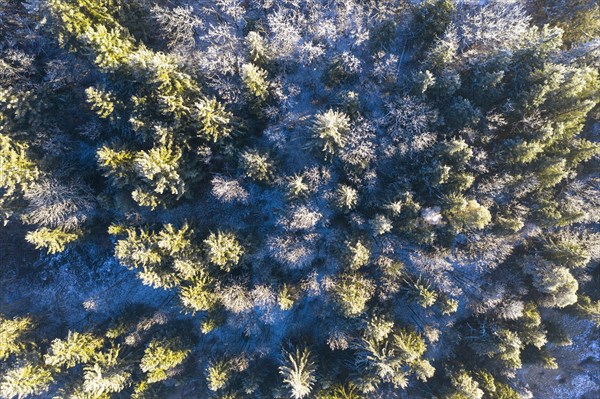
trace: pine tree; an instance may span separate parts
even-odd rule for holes
[[[374,315],[368,320],[366,329],[365,334],[369,337],[375,340],[375,342],[381,342],[387,338],[392,331],[394,326],[394,322],[378,315]]]
[[[241,71],[241,78],[246,89],[253,99],[259,103],[267,99],[269,85],[267,81],[267,72],[263,69],[251,63],[242,64]]]
[[[574,239],[566,238],[553,239],[549,238],[544,242],[543,249],[545,258],[552,261],[558,265],[562,265],[570,268],[583,267],[590,261],[590,254],[583,248],[581,244]]]
[[[577,299],[578,282],[572,275],[568,268],[557,266],[550,262],[545,260],[535,258],[525,263],[524,272],[532,277],[532,284],[539,292],[543,294],[543,299],[541,303],[544,306],[561,308],[576,303]]]
[[[77,332],[69,331],[67,338],[63,340],[59,339],[53,340],[49,349],[44,358],[45,364],[52,367],[61,368],[65,367],[69,368],[81,363],[87,363],[94,358],[95,353],[103,344],[103,340],[90,333],[81,334]]]
[[[39,365],[27,364],[8,370],[4,375],[0,383],[0,391],[3,397],[22,399],[34,395],[40,395],[47,391],[54,380],[51,372]]]
[[[463,199],[445,211],[445,215],[448,219],[452,227],[458,232],[473,229],[482,229],[491,222],[491,214],[488,209],[481,205],[475,200],[465,200]]]
[[[120,25],[110,29],[101,24],[88,27],[80,37],[82,41],[91,47],[96,55],[95,62],[98,67],[102,70],[109,71],[113,71],[127,62],[129,57],[134,52],[134,46],[131,40],[126,37],[126,33]]]
[[[4,134],[0,134],[0,217],[6,224],[15,210],[16,204],[26,191],[30,184],[34,182],[39,175],[39,171],[35,165],[27,155],[27,145],[13,141],[10,137]]]
[[[218,298],[214,291],[213,284],[214,284],[213,279],[206,274],[201,272],[200,274],[192,279],[190,284],[182,287],[180,293],[180,298],[183,305],[193,313],[200,311],[209,311],[213,309],[217,302]]]
[[[504,328],[494,332],[496,358],[501,361],[503,365],[509,368],[517,369],[521,368],[522,364],[520,356],[523,348],[522,342],[517,333],[508,329]]]
[[[433,376],[435,370],[428,361],[421,357],[427,349],[423,338],[414,332],[404,329],[399,329],[377,337],[368,330],[365,331],[365,335],[361,341],[355,362],[362,374],[375,376],[373,380],[367,384],[374,389],[381,381],[391,383],[398,388],[406,388],[409,382],[408,378],[411,372],[424,382]]]
[[[232,267],[237,266],[244,252],[243,248],[239,243],[236,237],[233,233],[224,232],[218,231],[220,232],[210,234],[208,238],[203,241],[207,250],[207,254],[210,262],[218,266],[225,271],[229,271]]]
[[[192,113],[192,118],[198,123],[199,131],[198,135],[211,142],[217,142],[224,138],[229,137],[232,130],[231,124],[232,114],[226,111],[224,106],[215,99],[201,98],[200,100],[193,104]]]
[[[259,32],[255,31],[250,31],[247,35],[245,39],[245,43],[248,49],[248,56],[250,60],[256,65],[264,65],[270,61],[271,55],[269,50],[267,41],[263,38]]]
[[[429,71],[440,73],[450,65],[456,57],[458,46],[458,42],[455,30],[449,29],[442,35],[437,38],[427,54],[425,64],[428,68]]]
[[[509,163],[528,164],[537,159],[539,155],[543,153],[544,149],[544,145],[538,141],[525,141],[521,139],[519,140],[510,139],[505,142],[505,144],[508,148],[507,153],[507,160]]]
[[[297,347],[294,353],[283,352],[283,364],[279,367],[279,371],[283,378],[284,385],[288,388],[293,399],[302,399],[310,394],[316,381],[315,371],[317,367],[312,359],[309,349],[305,347],[302,351]]]
[[[419,277],[419,278],[415,280],[411,278],[404,279],[407,285],[406,289],[407,293],[410,298],[418,303],[421,307],[426,308],[433,306],[436,302],[438,298],[438,293],[431,289],[430,284],[423,278]]]
[[[375,235],[382,235],[387,233],[391,231],[393,227],[392,221],[385,216],[381,214],[377,214],[370,222],[371,227]]]
[[[479,388],[478,382],[474,379],[465,371],[462,371],[452,376],[451,380],[453,386],[456,391],[450,398],[463,399],[482,399],[484,395],[484,391]]]
[[[542,168],[537,172],[536,177],[539,181],[540,188],[548,188],[552,187],[556,185],[566,177],[568,172],[566,169],[566,160],[562,159],[557,161],[550,161],[546,162]]]
[[[357,240],[354,244],[350,243],[347,244],[347,252],[348,250],[347,259],[348,263],[351,269],[355,270],[359,268],[368,264],[371,256],[371,252],[369,248],[363,244],[361,240]]]
[[[440,305],[442,310],[442,314],[447,315],[451,314],[457,311],[459,303],[456,299],[450,298],[446,296],[442,296]]]
[[[19,355],[29,346],[28,335],[32,332],[34,325],[33,321],[29,316],[21,317],[16,317],[11,319],[7,319],[0,315],[0,361],[6,361],[12,355]]]
[[[497,399],[517,399],[521,398],[521,395],[516,391],[507,385],[499,382],[496,382],[495,386],[496,388],[496,392],[495,392]]]
[[[429,0],[419,4],[415,11],[415,22],[417,25],[417,29],[420,34],[419,37],[426,43],[428,43],[440,36],[445,32],[447,27],[451,22],[453,13],[456,11],[456,4],[450,0]]]
[[[313,133],[313,146],[321,151],[326,158],[331,158],[338,150],[346,145],[347,140],[346,136],[350,128],[350,121],[347,115],[337,111],[330,110],[316,116],[312,127]]]
[[[333,289],[334,297],[344,315],[348,317],[355,317],[363,313],[366,307],[366,303],[370,300],[374,293],[375,289],[374,283],[370,280],[357,273],[349,273],[341,276],[337,281]]]
[[[531,9],[536,17],[540,19],[542,23],[549,23],[553,25],[557,25],[565,31],[564,40],[567,45],[572,45],[591,40],[592,38],[600,36],[600,5],[596,2],[592,0],[574,0],[570,1],[560,0],[531,0]]]
[[[117,346],[110,349],[106,352],[97,353],[92,362],[84,367],[84,381],[82,387],[86,393],[100,397],[106,394],[116,393],[120,392],[130,385],[131,381],[131,374],[128,370],[122,359],[119,358],[120,351],[120,347]]]
[[[226,360],[223,359],[210,363],[207,369],[207,374],[206,378],[208,386],[211,391],[217,391],[224,387],[227,384],[231,377],[231,368],[229,363]]]
[[[335,199],[336,205],[341,209],[345,211],[349,211],[356,207],[358,200],[358,193],[356,189],[347,185],[339,184],[337,189],[335,193],[336,198]]]
[[[277,298],[277,302],[279,306],[282,310],[287,310],[291,309],[297,300],[299,295],[298,290],[294,287],[287,284],[283,284],[283,285],[279,291]]]
[[[95,111],[100,118],[107,118],[114,112],[115,106],[115,101],[114,94],[108,91],[102,89],[98,89],[93,87],[89,87],[85,92],[87,97],[87,100],[91,107],[93,111]]]
[[[178,147],[171,145],[166,145],[152,148],[148,151],[141,151],[136,154],[133,164],[133,168],[144,184],[139,186],[131,193],[134,200],[143,206],[148,206],[153,209],[163,202],[161,195],[169,193],[178,199],[187,191],[186,183],[180,171],[182,152]]]
[[[577,305],[577,308],[584,317],[588,318],[592,321],[598,326],[600,326],[600,299],[594,302],[587,296],[579,296],[579,301]]]
[[[360,344],[360,348],[355,361],[358,368],[363,375],[369,375],[371,372],[375,379],[374,385],[377,385],[379,381],[392,382],[395,387],[405,388],[408,383],[407,377],[401,368],[403,364],[402,360],[397,356],[389,339],[379,341],[374,338],[363,338]]]
[[[268,156],[255,150],[249,150],[242,153],[240,159],[241,166],[247,177],[258,182],[269,182],[273,177],[273,171],[274,167],[273,162],[269,160]]]
[[[181,342],[177,339],[154,339],[148,345],[140,362],[140,369],[146,374],[146,378],[149,383],[153,383],[167,379],[174,368],[183,363],[189,354],[191,350],[182,347]]]
[[[287,194],[290,199],[299,199],[307,196],[309,192],[309,186],[304,180],[303,176],[297,174],[288,178],[287,183]]]
[[[144,283],[155,287],[170,288],[175,286],[185,279],[192,279],[201,272],[197,255],[198,249],[193,246],[191,242],[193,232],[186,223],[179,229],[174,228],[171,224],[167,224],[157,232],[144,229],[129,228],[121,226],[110,226],[109,233],[117,235],[126,235],[125,238],[117,240],[115,247],[115,257],[125,266],[132,269],[138,269],[138,275]]]
[[[322,391],[317,395],[317,399],[366,399],[352,383],[344,385],[338,384],[326,390]]]
[[[157,246],[171,256],[176,256],[182,254],[192,246],[190,239],[190,236],[194,233],[186,223],[180,229],[176,229],[172,224],[166,224],[159,232],[157,236]]]
[[[123,185],[132,181],[135,158],[135,153],[125,150],[119,150],[104,146],[97,150],[97,157],[99,165],[104,171],[104,175],[112,179],[113,183],[118,186]]]
[[[402,360],[407,363],[412,363],[422,356],[425,352],[427,350],[424,339],[418,334],[416,332],[405,329],[402,329],[397,331],[392,335],[392,339],[395,351],[397,351]]]
[[[36,249],[40,249],[43,248],[47,250],[49,254],[53,254],[64,251],[67,244],[72,243],[80,237],[80,232],[67,232],[61,228],[51,229],[44,227],[28,233],[25,238],[31,244],[35,245]]]

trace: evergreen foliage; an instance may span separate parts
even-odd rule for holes
[[[229,271],[231,267],[237,266],[244,252],[243,248],[239,243],[236,237],[233,233],[218,231],[220,232],[210,234],[204,241],[207,251],[209,261],[224,270]]]
[[[189,350],[180,348],[181,344],[175,340],[171,339],[169,340],[154,340],[148,345],[140,362],[140,369],[147,374],[147,382],[153,383],[167,379],[172,369],[181,364],[186,359],[189,354]]]
[[[316,116],[312,127],[313,131],[314,146],[324,153],[324,157],[332,157],[338,150],[346,145],[347,140],[346,136],[350,127],[350,122],[348,116],[341,112],[332,110],[329,110]]]
[[[290,353],[286,352],[283,353],[284,359],[284,364],[280,366],[279,371],[283,378],[284,385],[289,389],[292,398],[299,399],[306,397],[310,394],[316,381],[315,374],[316,369],[315,364],[311,357],[310,351],[306,347],[302,350],[296,348],[295,352]]]
[[[78,239],[79,234],[75,232],[67,232],[60,228],[55,229],[51,229],[44,227],[28,233],[25,238],[28,242],[34,245],[38,249],[45,248],[49,254],[53,254],[64,251],[66,247],[66,245]]]
[[[28,347],[27,335],[31,333],[32,328],[34,327],[33,320],[29,317],[20,317],[9,319],[2,317],[0,319],[0,360],[5,361],[12,355],[17,355],[23,352]]]
[[[1,195],[0,200],[0,215],[5,225],[14,212],[14,208],[29,186],[39,176],[39,171],[33,162],[26,155],[27,145],[15,142],[7,135],[0,133],[0,191]]]
[[[0,384],[0,391],[4,397],[21,399],[35,395],[40,395],[47,391],[53,379],[50,371],[39,366],[27,364],[20,367],[11,369],[5,373]]]
[[[292,1],[7,0],[0,3],[0,220],[0,288],[3,314],[0,318],[0,397],[7,398],[105,399],[114,398],[312,398],[321,399],[432,398],[513,399],[559,395],[558,380],[537,381],[533,366],[559,370],[569,383],[588,381],[598,362],[591,355],[594,326],[599,324],[598,263],[600,258],[599,209],[600,6],[595,0],[423,1],[296,0]]]
[[[53,340],[47,354],[44,359],[46,365],[59,368],[64,367],[73,367],[81,363],[88,363],[93,359],[96,352],[103,344],[102,340],[89,333],[81,334],[77,332],[68,331],[70,332],[65,340],[57,339]]]

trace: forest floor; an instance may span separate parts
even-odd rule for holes
[[[600,399],[600,330],[587,320],[581,320],[565,315],[560,322],[572,336],[572,345],[566,346],[557,346],[552,348],[552,354],[556,359],[558,369],[547,369],[538,365],[524,364],[523,368],[516,375],[522,384],[528,385],[534,399]]]

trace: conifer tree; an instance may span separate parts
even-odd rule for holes
[[[372,281],[357,273],[343,274],[336,283],[333,289],[334,297],[344,315],[348,317],[355,317],[363,313],[366,307],[366,303],[370,300],[374,293],[375,287]]]
[[[583,316],[588,318],[593,321],[596,325],[600,325],[600,300],[595,301],[595,302],[591,300],[588,296],[579,296],[579,302],[577,305],[578,310],[583,314]]]
[[[407,284],[406,290],[409,297],[410,297],[420,305],[421,307],[426,308],[433,306],[436,302],[438,298],[438,294],[433,290],[431,288],[429,283],[423,278],[420,277],[415,280],[409,278],[404,280]]]
[[[270,60],[271,56],[268,46],[267,41],[263,38],[259,32],[255,31],[250,31],[247,35],[245,39],[245,43],[248,49],[248,55],[253,64],[260,65],[264,65]]]
[[[315,373],[316,366],[307,347],[302,350],[297,347],[294,353],[284,352],[283,354],[284,358],[283,363],[279,368],[279,372],[283,377],[283,383],[289,390],[293,399],[302,399],[310,394],[316,381]]]
[[[140,151],[136,156],[133,163],[133,168],[139,177],[143,185],[138,186],[132,193],[132,198],[142,206],[148,206],[153,209],[163,202],[161,195],[168,193],[179,199],[187,190],[186,183],[183,177],[180,173],[180,165],[182,154],[180,148],[170,145],[151,148],[149,151]]]
[[[290,199],[297,199],[305,197],[309,192],[309,186],[304,180],[303,176],[297,174],[288,178],[287,183],[287,190],[288,188],[287,194]]]
[[[218,298],[213,289],[213,279],[205,273],[201,272],[200,274],[192,279],[190,284],[181,288],[180,296],[182,304],[193,313],[199,311],[209,311],[213,309],[217,302]]]
[[[544,257],[547,259],[552,261],[558,265],[563,265],[570,268],[583,267],[590,261],[590,254],[583,248],[581,244],[574,239],[564,238],[554,239],[550,238],[543,244]]]
[[[342,384],[338,384],[328,389],[322,391],[317,395],[317,399],[364,399],[364,396],[360,394],[359,390],[352,384],[340,385]]]
[[[102,339],[97,337],[90,333],[81,333],[69,331],[67,338],[63,340],[59,339],[53,340],[49,349],[44,358],[46,365],[58,368],[69,368],[81,363],[88,363],[93,359],[96,352],[100,349],[103,344]]]
[[[227,137],[232,133],[231,122],[232,115],[225,110],[224,106],[215,99],[202,98],[194,104],[192,110],[192,118],[198,122],[199,128],[198,134],[208,141],[215,142]]]
[[[231,368],[229,364],[226,360],[221,359],[210,364],[207,369],[207,374],[206,378],[208,386],[211,391],[217,391],[224,387],[227,384],[231,377]]]
[[[385,216],[381,214],[377,214],[370,222],[371,227],[375,235],[382,235],[388,233],[392,230],[393,226],[392,221]]]
[[[463,399],[482,399],[484,395],[484,391],[479,388],[479,383],[474,379],[465,371],[462,371],[452,376],[452,384],[456,392],[450,398]]]
[[[146,374],[146,378],[149,383],[153,383],[167,379],[171,371],[185,360],[189,354],[190,350],[183,348],[178,339],[154,339],[148,345],[140,362],[140,369]]]
[[[381,382],[388,382],[399,388],[406,388],[409,382],[408,377],[412,372],[420,379],[425,381],[433,376],[435,370],[428,361],[422,358],[426,350],[426,346],[423,338],[414,332],[404,329],[396,329],[385,334],[373,335],[367,330],[359,346],[359,350],[355,362],[361,372],[374,377],[365,387],[369,392]]]
[[[241,71],[241,77],[244,85],[249,94],[251,95],[254,100],[260,103],[266,99],[268,95],[268,91],[267,72],[263,69],[251,63],[242,64]]]
[[[347,244],[348,253],[347,257],[350,268],[355,270],[359,268],[368,264],[371,256],[371,252],[369,248],[363,244],[361,240],[357,240],[354,244],[350,243]]]
[[[135,157],[133,152],[125,150],[119,150],[104,146],[97,151],[97,157],[99,165],[104,171],[104,175],[112,180],[117,186],[126,184],[132,181]]]
[[[91,107],[97,114],[101,118],[107,118],[113,113],[115,106],[115,102],[114,95],[111,93],[101,89],[97,89],[93,87],[89,87],[85,92],[87,97],[87,100]]]
[[[263,154],[255,150],[249,150],[242,153],[240,158],[241,160],[241,165],[247,177],[258,182],[267,182],[273,178],[273,172],[274,166],[266,154]]]
[[[66,231],[61,228],[51,229],[43,227],[28,233],[25,238],[28,242],[34,245],[38,249],[45,248],[49,254],[53,254],[64,251],[67,244],[72,243],[80,237],[80,232],[70,232]]]
[[[340,184],[335,192],[336,196],[336,205],[341,209],[345,211],[351,210],[356,207],[358,200],[358,192],[353,188],[347,185]]]
[[[33,395],[40,395],[47,391],[50,385],[53,381],[53,377],[51,372],[43,367],[38,365],[29,364],[25,364],[8,370],[4,375],[0,383],[0,391],[3,397],[10,398],[24,399]]]
[[[21,317],[17,317],[10,319],[5,318],[0,315],[0,360],[5,361],[12,355],[19,355],[28,347],[29,343],[27,337],[31,333],[34,326],[33,320],[29,316]]]
[[[444,212],[453,228],[459,232],[472,229],[482,229],[491,222],[491,214],[488,209],[481,205],[475,200],[467,200],[463,199],[457,201],[457,203]]]
[[[210,262],[218,266],[225,271],[229,271],[232,267],[237,266],[244,252],[243,248],[239,243],[236,237],[233,233],[218,231],[220,232],[210,234],[208,238],[203,241],[207,250],[207,254]]]
[[[567,268],[555,265],[548,261],[541,259],[530,259],[525,266],[524,271],[532,277],[532,284],[539,292],[543,294],[543,306],[562,308],[577,302],[577,291],[579,286],[577,281]]]
[[[171,288],[179,284],[182,280],[193,279],[196,274],[202,271],[193,264],[200,264],[197,255],[198,251],[190,241],[193,232],[186,223],[179,229],[174,228],[170,223],[157,232],[145,229],[128,228],[121,226],[110,226],[109,233],[117,235],[125,235],[127,237],[117,240],[115,247],[115,257],[125,266],[132,269],[138,269],[138,275],[144,283],[156,287]]]
[[[346,145],[347,140],[346,136],[350,128],[350,121],[347,115],[339,111],[327,110],[329,111],[317,115],[313,124],[313,146],[321,151],[326,158],[330,158]]]
[[[93,361],[84,367],[84,379],[82,387],[84,392],[89,395],[98,396],[120,392],[130,385],[131,381],[131,373],[127,368],[123,361],[119,356],[120,352],[120,347],[116,346],[105,352],[97,353]]]
[[[5,225],[16,208],[18,202],[26,191],[29,185],[34,182],[39,175],[39,171],[35,165],[27,155],[27,145],[13,141],[10,137],[4,134],[0,133],[0,215]]]
[[[279,306],[282,310],[288,310],[292,308],[297,300],[299,295],[298,290],[294,287],[287,284],[283,284],[283,285],[279,291],[277,298],[277,302]]]

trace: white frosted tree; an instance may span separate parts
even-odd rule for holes
[[[279,367],[279,371],[283,378],[284,384],[289,390],[293,399],[301,399],[306,397],[311,393],[313,386],[316,381],[315,371],[317,367],[311,357],[310,351],[306,348],[302,349],[296,348],[295,352],[283,352],[284,359],[283,364]]]

